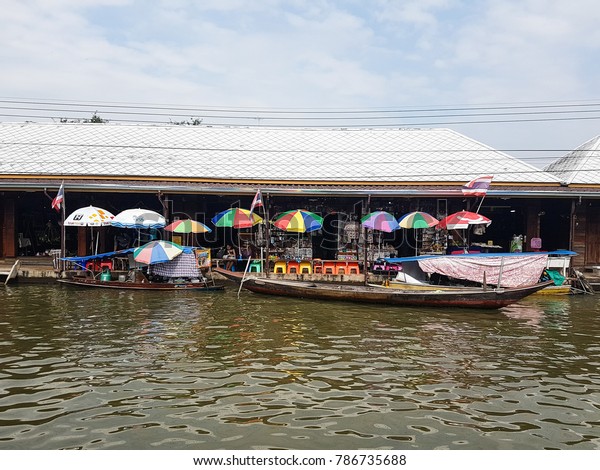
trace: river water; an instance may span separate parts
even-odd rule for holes
[[[472,310],[400,308],[284,299],[243,292],[238,300],[234,285],[224,292],[204,293],[181,292],[163,293],[83,289],[51,284],[13,284],[0,290],[0,449],[524,449],[600,449],[600,295],[557,298],[532,297],[494,313]]]

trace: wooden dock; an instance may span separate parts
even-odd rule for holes
[[[17,259],[9,269],[2,267],[0,267],[0,277],[2,277],[6,276],[6,278],[3,285],[7,285],[10,280],[17,277],[18,273],[18,267],[20,263],[20,259]]]

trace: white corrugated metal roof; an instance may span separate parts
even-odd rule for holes
[[[99,178],[112,176],[157,178],[164,177],[200,179],[341,182],[458,182],[463,183],[483,174],[494,174],[494,183],[555,183],[559,180],[539,169],[449,129],[347,129],[179,126],[175,125],[157,126],[144,125],[1,123],[0,128],[0,174],[28,175],[94,176]]]
[[[550,172],[562,181],[568,184],[600,184],[600,135],[586,142],[576,149],[546,167],[544,170]]]

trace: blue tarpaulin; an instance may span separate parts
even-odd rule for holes
[[[117,251],[101,253],[95,255],[91,255],[79,257],[69,257],[61,258],[61,260],[69,261],[74,262],[79,264],[83,264],[88,261],[100,259],[109,258],[117,256],[127,255],[134,252],[138,248],[136,247]],[[193,253],[194,247],[183,247],[183,252],[188,254]]]

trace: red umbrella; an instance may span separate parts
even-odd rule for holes
[[[450,230],[461,229],[467,229],[471,225],[477,225],[482,224],[488,226],[491,224],[491,220],[483,215],[466,211],[461,211],[450,215],[441,220],[437,226],[438,228]]]

